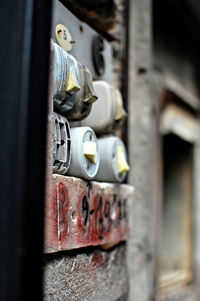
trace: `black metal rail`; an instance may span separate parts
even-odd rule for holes
[[[0,1],[0,35],[1,39],[0,48],[0,168],[0,236],[1,243],[0,248],[0,301],[42,300],[42,267],[43,233],[44,192],[45,176],[46,128],[47,111],[48,75],[50,31],[51,15],[51,0],[16,0],[12,1]]]

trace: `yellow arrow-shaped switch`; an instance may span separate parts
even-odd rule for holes
[[[115,88],[115,93],[116,107],[116,111],[115,120],[121,120],[126,119],[124,118],[128,115],[127,114],[124,109],[123,106],[122,96],[121,96],[120,92],[116,89]]]
[[[130,168],[126,160],[124,151],[122,146],[120,145],[118,145],[117,154],[118,168],[118,172],[121,173],[127,172],[131,169]]]
[[[96,152],[97,154],[96,147],[96,142],[88,141],[87,141],[83,143],[83,153],[91,162],[95,164],[96,162]]]
[[[71,92],[76,92],[80,90],[80,87],[78,82],[76,78],[75,72],[76,71],[72,70],[68,73],[67,77],[66,92],[70,93]]]

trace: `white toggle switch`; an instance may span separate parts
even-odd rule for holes
[[[94,129],[95,133],[108,133],[113,131],[121,126],[121,121],[126,117],[126,113],[123,107],[123,103],[122,98],[120,91],[110,84],[104,81],[94,81],[93,83],[94,89],[98,97],[98,99],[93,105],[90,113],[88,117],[81,121],[81,126],[89,126]]]
[[[53,92],[54,110],[58,113],[64,115],[67,119],[71,121],[75,121],[80,120],[88,116],[91,110],[92,104],[97,98],[93,86],[92,77],[89,70],[81,64],[71,55],[54,42],[51,43],[51,48],[53,60]]]
[[[100,164],[99,169],[96,176],[95,175],[95,180],[103,182],[121,182],[125,179],[126,175],[130,168],[127,162],[127,156],[125,147],[122,141],[122,140],[117,137],[113,136],[98,139],[98,143],[100,155]]]
[[[99,150],[95,134],[91,128],[87,127],[77,127],[71,129],[71,144],[72,152],[71,163],[70,167],[68,171],[68,175],[73,176],[79,177],[88,180],[90,180],[94,178],[98,170],[99,166]]]

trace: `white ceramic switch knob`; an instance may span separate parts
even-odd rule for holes
[[[123,182],[130,168],[127,162],[127,156],[125,147],[122,141],[122,140],[117,137],[113,136],[108,136],[110,137],[106,137],[98,139],[98,143],[100,155],[100,164],[99,169],[96,176],[95,175],[95,180],[103,182]]]
[[[99,150],[95,134],[91,128],[87,127],[77,127],[71,129],[71,142],[72,154],[71,163],[70,167],[68,171],[68,175],[73,176],[79,177],[83,179],[90,180],[94,178],[98,170],[99,166]]]
[[[123,107],[123,103],[122,98],[120,91],[110,84],[104,81],[93,81],[93,85],[95,92],[99,99],[93,104],[90,114],[85,119],[81,121],[81,126],[89,126],[94,129],[95,132],[100,134],[105,133],[109,133],[115,130],[120,127],[122,120],[126,117],[126,113]]]

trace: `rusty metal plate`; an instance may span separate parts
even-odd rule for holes
[[[131,197],[133,192],[132,186],[121,184],[112,184],[92,182],[86,182],[77,178],[67,177],[60,175],[53,175],[47,187],[45,215],[45,252],[48,253],[84,247],[89,246],[111,244],[126,240],[128,235],[127,204]]]

